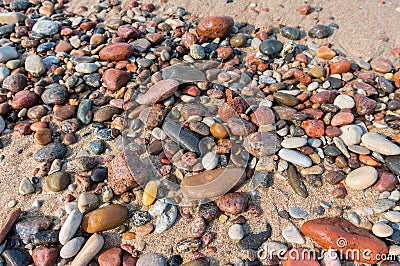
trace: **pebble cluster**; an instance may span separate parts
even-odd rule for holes
[[[0,132],[34,136],[35,143],[41,146],[32,156],[38,164],[30,177],[22,177],[18,191],[21,196],[36,193],[39,182],[54,193],[69,191],[62,198],[60,217],[28,216],[11,200],[7,206],[12,209],[0,230],[0,265],[73,265],[208,266],[207,253],[219,252],[213,244],[217,236],[210,228],[212,223],[224,223],[230,240],[241,250],[254,254],[261,247],[287,252],[282,265],[341,265],[340,260],[326,256],[319,262],[311,256],[295,261],[288,255],[311,238],[319,249],[333,247],[344,253],[349,249],[371,250],[371,257],[347,257],[363,263],[376,263],[384,256],[393,256],[380,265],[398,265],[400,253],[400,216],[398,182],[400,171],[400,72],[389,59],[351,60],[328,44],[319,47],[312,39],[323,39],[335,33],[331,26],[318,24],[306,32],[286,25],[280,29],[268,27],[247,33],[245,25],[225,16],[195,19],[180,8],[173,8],[168,14],[156,15],[154,5],[129,1],[120,6],[117,0],[106,1],[95,7],[100,14],[117,8],[120,17],[101,20],[95,15],[85,18],[64,10],[67,1],[4,0],[0,6]],[[314,213],[321,218],[309,220],[310,214],[298,206],[292,206],[278,214],[288,221],[305,220],[299,229],[294,223],[280,232],[286,243],[275,242],[270,237],[274,228],[267,224],[265,231],[248,232],[247,219],[261,216],[262,210],[249,195],[255,190],[270,186],[271,179],[285,183],[292,188],[294,194],[307,199],[309,192],[324,185],[332,187],[332,195],[339,201],[347,197],[347,190],[379,192],[379,199],[363,213],[344,210],[323,201]],[[190,226],[173,248],[173,255],[167,259],[161,254],[145,252],[146,244],[141,237],[151,234],[167,234],[178,218],[190,221]],[[91,129],[94,137],[84,149],[66,158],[69,146],[77,142],[81,129]],[[251,256],[245,259],[232,260],[229,265],[278,265],[282,259],[272,255],[264,259]],[[121,246],[104,249],[105,240],[102,231],[117,231],[122,240]],[[376,216],[375,222],[366,228],[360,227],[362,216]],[[307,15],[312,7],[305,5],[298,8],[300,14]],[[241,48],[249,48],[256,54],[245,58]],[[250,192],[241,188],[252,183]],[[41,203],[36,200],[33,207],[40,208]],[[342,237],[348,245],[339,246]],[[399,49],[391,51],[398,57]]]

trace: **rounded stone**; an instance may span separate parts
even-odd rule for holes
[[[283,148],[283,149],[280,150],[278,154],[280,158],[292,163],[306,168],[307,167],[311,167],[312,165],[312,160],[307,156],[295,150],[291,150]]]
[[[149,181],[146,185],[144,189],[143,195],[142,202],[144,206],[150,206],[155,200],[157,195],[158,187],[156,182],[154,181]]]
[[[260,52],[265,55],[270,56],[268,55],[273,55],[278,53],[282,50],[283,46],[283,43],[277,40],[272,39],[268,39],[268,40],[263,41],[259,47]]]
[[[41,98],[45,104],[53,105],[56,104],[63,104],[66,100],[68,96],[68,93],[64,86],[58,85],[59,84],[55,84],[53,85],[55,86],[51,85],[45,90],[41,96]]]
[[[202,163],[203,167],[207,170],[211,170],[217,167],[219,160],[219,159],[218,155],[214,152],[207,152],[202,159]]]
[[[345,180],[347,186],[352,189],[357,190],[363,190],[370,187],[371,186],[375,183],[378,177],[378,173],[376,169],[374,167],[368,166],[364,166],[354,170],[348,174]]]
[[[229,193],[222,196],[216,200],[216,203],[219,209],[224,212],[230,214],[239,214],[243,212],[244,212],[247,207],[248,203],[248,199],[246,195],[242,193],[232,192],[234,193]]]
[[[77,237],[70,240],[61,248],[60,253],[60,257],[66,259],[74,257],[79,251],[80,249],[83,245],[85,241],[84,237]]]
[[[137,261],[136,266],[167,266],[167,262],[165,258],[162,255],[154,253],[149,253],[141,255]]]
[[[38,77],[42,75],[46,70],[43,60],[40,56],[36,55],[30,55],[26,58],[25,65],[25,69],[33,75],[33,76]]]
[[[240,224],[234,224],[229,228],[228,233],[229,238],[233,240],[240,240],[244,237],[244,233],[243,228]]]
[[[81,225],[83,230],[88,233],[94,233],[112,229],[119,226],[124,223],[128,215],[128,211],[126,207],[122,205],[112,204],[93,211],[85,215]]]
[[[46,182],[48,189],[54,192],[58,192],[63,190],[67,188],[70,183],[70,177],[68,173],[60,171],[61,172],[56,172],[50,175],[46,178]]]
[[[37,33],[50,36],[51,35],[53,35],[57,33],[59,29],[59,24],[55,22],[47,20],[41,20],[37,22],[36,22],[33,27],[32,30]]]
[[[301,31],[297,28],[286,26],[282,28],[281,31],[282,36],[291,40],[299,40],[301,37]]]
[[[78,208],[82,213],[86,213],[91,211],[97,208],[99,205],[100,204],[99,199],[95,194],[87,192],[82,192],[84,193],[81,193],[78,199]]]
[[[236,47],[241,47],[245,46],[247,42],[247,38],[245,34],[241,33],[238,33],[231,37],[230,42],[231,46]]]
[[[197,32],[200,36],[204,36],[210,38],[222,38],[226,36],[230,31],[234,24],[234,20],[230,17],[226,16],[214,16],[212,17],[207,17],[200,20],[197,27]]]
[[[330,27],[320,24],[317,25],[313,27],[308,31],[308,35],[312,38],[322,39],[327,37],[331,35],[332,33],[332,29],[331,31]]]
[[[205,52],[204,48],[200,45],[196,44],[192,44],[190,47],[190,54],[193,59],[198,60],[203,59],[205,56]]]
[[[83,217],[81,212],[78,210],[73,210],[68,216],[61,228],[59,234],[58,239],[59,237],[59,242],[63,245],[65,245],[68,241],[72,239],[80,226]]]
[[[124,60],[131,56],[133,54],[134,50],[133,46],[129,44],[125,43],[115,43],[117,44],[112,44],[107,46],[100,50],[99,54],[100,58],[104,60],[114,61]]]
[[[389,225],[381,223],[377,223],[372,226],[372,230],[373,234],[379,237],[389,237],[393,234],[393,230]]]
[[[355,102],[353,98],[347,95],[341,94],[336,97],[334,101],[334,105],[338,106],[341,109],[350,109],[354,108],[355,104]]]
[[[227,137],[229,136],[227,131],[223,125],[219,123],[215,123],[210,126],[210,130],[211,134],[216,138],[221,139],[229,138]]]
[[[288,149],[292,149],[299,148],[306,145],[307,144],[307,140],[306,138],[298,137],[293,137],[285,139],[281,142],[281,146]]]

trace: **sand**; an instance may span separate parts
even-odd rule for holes
[[[170,7],[177,5],[183,7],[194,16],[200,17],[214,15],[230,15],[238,22],[250,23],[249,29],[260,28],[270,25],[277,26],[281,25],[298,26],[306,31],[318,21],[323,24],[336,23],[340,26],[329,39],[316,41],[320,43],[332,43],[333,47],[343,51],[351,59],[364,58],[363,59],[389,57],[396,66],[400,63],[391,53],[391,49],[400,46],[400,36],[398,32],[400,25],[400,12],[395,10],[400,6],[400,1],[393,0],[380,4],[378,0],[364,1],[360,0],[350,1],[307,1],[313,7],[318,6],[322,7],[322,12],[314,12],[306,16],[298,14],[295,9],[305,1],[287,1],[235,0],[231,3],[221,0],[186,1],[182,0],[171,0],[164,3],[155,3],[162,6],[157,12],[161,14]],[[55,193],[48,191],[44,184],[44,179],[39,183],[44,185],[42,192],[24,196],[18,195],[18,186],[21,179],[31,175],[37,164],[31,156],[38,148],[33,141],[33,135],[27,136],[3,133],[0,138],[5,147],[0,152],[6,158],[0,161],[0,218],[0,223],[4,222],[6,216],[10,209],[6,204],[11,200],[18,200],[17,206],[30,213],[57,217],[60,209],[62,209],[61,195],[68,193]],[[291,206],[297,205],[310,213],[309,219],[320,217],[311,211],[322,201],[343,208],[346,214],[357,209],[369,208],[377,195],[369,191],[365,198],[362,193],[350,191],[345,200],[335,200],[331,195],[332,186],[326,183],[320,189],[310,188],[307,200],[294,195],[288,183],[279,177],[274,177],[271,187],[260,189],[251,193],[253,200],[260,205],[263,212],[261,217],[246,216],[248,222],[245,226],[245,232],[258,232],[266,229],[266,223],[270,223],[273,229],[271,240],[283,241],[280,231],[291,223],[279,217],[276,211],[287,210]],[[217,253],[204,252],[206,256],[211,259],[211,265],[221,265],[228,262],[234,262],[236,257],[247,258],[235,246],[235,242],[229,239],[227,233],[228,225],[215,220],[208,226],[208,230],[217,233],[216,241],[211,245],[217,248]],[[173,228],[162,234],[152,234],[142,239],[148,243],[144,252],[158,252],[168,257],[176,253],[175,244],[187,235],[188,222],[180,218]],[[93,138],[93,128],[88,128],[78,132],[79,137],[88,132],[90,133],[76,144],[69,147],[69,156],[73,156],[82,149],[87,149],[87,142]],[[105,232],[107,246],[117,245],[121,240],[115,232]],[[69,5],[72,12],[81,13],[79,7],[84,2],[73,0]],[[84,3],[89,9],[81,15],[89,15],[98,0],[87,0]],[[30,208],[35,199],[43,200],[43,207],[38,211]],[[363,226],[375,221],[373,217],[361,217]],[[313,247],[313,243],[308,239],[306,246]],[[304,221],[299,220],[294,222],[299,227]],[[80,192],[76,191],[74,195],[78,196]],[[140,192],[136,196],[140,200]],[[253,9],[252,2],[256,5]]]

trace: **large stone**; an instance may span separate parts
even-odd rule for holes
[[[34,155],[33,156],[36,161],[41,162],[51,162],[56,159],[62,159],[66,152],[66,146],[60,143],[52,143],[36,151]]]
[[[1,12],[0,15],[0,24],[7,24],[5,25],[11,24],[24,23],[24,20],[28,17],[24,14],[19,12],[11,12],[5,13],[7,12]],[[0,64],[4,62],[1,62],[1,58],[0,60]]]
[[[109,90],[114,91],[119,89],[127,84],[131,77],[130,73],[126,71],[115,69],[107,69],[104,73],[102,79],[106,86]]]
[[[32,29],[33,31],[44,35],[49,35],[47,36],[53,35],[57,33],[59,29],[59,25],[57,22],[46,20],[40,20],[35,23]]]
[[[166,79],[168,80],[162,80],[153,85],[146,93],[137,100],[138,103],[143,104],[153,104],[157,102],[161,101],[169,97],[175,93],[178,88],[179,84],[179,82],[175,80],[171,79]]]
[[[181,184],[181,188],[184,194],[185,195],[190,198],[197,199],[212,198],[220,196],[226,193],[230,190],[236,185],[242,182],[245,176],[245,172],[243,168],[221,168],[218,169],[207,171],[188,177],[182,180]]]
[[[56,264],[56,261],[59,253],[57,248],[53,247],[40,246],[40,247],[35,248],[32,253],[32,256],[35,266],[52,266]]]
[[[362,190],[367,188],[373,185],[376,181],[378,177],[378,173],[376,169],[374,167],[368,166],[363,166],[349,173],[345,181],[347,186],[352,189],[357,190]]]
[[[361,139],[363,145],[369,149],[384,155],[399,155],[400,153],[400,147],[384,137],[384,136],[376,132],[369,132],[365,134],[364,134]]]
[[[377,263],[381,257],[388,253],[388,249],[385,243],[364,229],[356,226],[342,218],[322,218],[305,222],[301,228],[301,232],[306,236],[314,240],[317,244],[326,249],[331,248],[338,250],[344,256],[348,259],[366,263]],[[362,255],[364,250],[369,250],[370,252],[367,257]]]
[[[114,204],[109,205],[93,211],[87,214],[83,217],[82,226],[83,230],[89,233],[94,233],[108,230],[119,226],[124,223],[128,215],[128,211],[126,207],[122,205]]]

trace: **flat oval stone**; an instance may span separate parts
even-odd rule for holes
[[[169,121],[164,123],[162,128],[167,135],[175,141],[177,142],[187,149],[193,152],[200,153],[199,146],[199,140],[195,134],[194,134],[189,130],[180,126],[177,122]]]
[[[126,207],[122,205],[112,204],[99,209],[93,211],[85,215],[82,222],[82,229],[89,233],[94,233],[103,231],[115,228],[124,223],[128,215],[128,211]]]
[[[399,155],[400,153],[400,147],[393,143],[382,135],[376,132],[368,132],[362,136],[361,140],[365,147],[366,147],[371,150],[379,153],[383,155]]]
[[[352,189],[357,190],[362,190],[367,188],[373,185],[376,181],[378,177],[378,173],[376,169],[374,167],[368,166],[364,166],[354,170],[348,174],[345,181],[347,186]]]
[[[307,140],[306,138],[298,137],[293,137],[285,139],[281,142],[281,146],[288,149],[292,149],[299,148],[306,145],[307,144]]]
[[[125,60],[126,59],[132,55],[134,51],[134,47],[132,45],[125,43],[115,43],[117,44],[112,44],[105,47],[101,50],[100,50],[99,54],[100,58],[104,60],[115,61]]]
[[[197,68],[192,67],[188,66],[172,65],[174,66],[167,67],[162,70],[162,77],[164,80],[171,79],[177,80],[180,84],[185,83],[195,82],[202,81],[207,81],[206,75],[200,70]]]
[[[291,164],[290,164],[288,168],[286,173],[287,173],[289,183],[295,193],[304,198],[308,197],[308,192],[306,187],[300,178],[300,176],[295,166]]]
[[[24,249],[13,248],[9,248],[2,252],[2,256],[3,256],[7,264],[5,265],[16,266],[21,266],[30,265],[31,262],[32,264],[32,259],[28,252]]]
[[[336,97],[333,104],[337,106],[341,109],[350,109],[354,108],[355,104],[355,102],[353,98],[347,95],[341,94]]]
[[[388,225],[383,223],[379,223],[379,222],[372,226],[372,230],[373,234],[379,237],[390,237],[393,233],[393,228]]]
[[[38,99],[38,98],[35,93],[27,90],[23,90],[21,91],[20,91],[15,94],[13,100],[12,98],[11,106],[13,109],[18,110],[28,107],[30,107],[37,103]]]
[[[185,253],[194,252],[200,249],[202,241],[201,239],[195,238],[189,238],[179,241],[176,245],[176,250],[180,253]]]
[[[64,245],[70,240],[71,240],[77,231],[81,223],[83,217],[81,212],[78,210],[73,210],[68,216],[60,230],[58,238],[60,243]]]
[[[306,168],[312,166],[312,160],[307,156],[295,150],[291,150],[283,148],[278,152],[279,157],[287,161],[292,163]]]
[[[322,218],[305,222],[301,228],[301,232],[306,236],[309,237],[324,249],[333,248],[338,250],[349,257],[350,260],[355,260],[364,263],[377,263],[379,258],[383,255],[388,253],[388,249],[385,243],[364,229],[354,225],[342,218]],[[356,256],[362,252],[368,249],[370,252],[368,257],[362,256]],[[359,252],[348,252],[356,250]]]
[[[295,97],[289,94],[281,92],[277,92],[273,94],[274,98],[282,104],[288,106],[292,107],[298,104],[299,102],[299,100]]]
[[[55,22],[47,20],[40,20],[34,24],[32,30],[37,33],[38,33],[45,35],[49,35],[47,36],[53,35],[57,33],[59,29],[59,24]]]
[[[211,17],[207,17],[200,20],[197,27],[197,32],[200,36],[204,36],[210,38],[222,38],[226,36],[234,25],[234,21],[231,17],[227,16],[215,16]]]
[[[33,156],[36,161],[41,162],[51,162],[56,159],[62,159],[66,152],[66,146],[60,143],[51,143],[40,149],[36,151],[34,155]]]
[[[63,190],[67,188],[70,183],[70,177],[68,173],[66,172],[58,171],[60,172],[56,172],[50,175],[46,178],[46,182],[47,186],[50,190],[54,192],[58,192]]]
[[[162,255],[154,253],[148,253],[140,256],[136,263],[136,266],[167,266],[167,262],[165,258]]]
[[[83,247],[78,254],[74,259],[71,264],[71,266],[85,266],[89,264],[91,260],[95,257],[97,253],[99,253],[102,248],[104,244],[104,239],[102,235],[96,233],[91,236]]]
[[[322,39],[327,37],[331,35],[332,33],[332,31],[330,27],[320,24],[317,25],[313,27],[309,30],[308,35],[312,38]]]
[[[260,157],[268,155],[272,155],[278,151],[281,147],[281,144],[279,139],[275,134],[266,132],[254,132],[246,137],[243,143],[243,148],[244,146],[245,150],[251,154],[256,157]]]
[[[262,54],[269,56],[269,55],[273,55],[278,53],[282,50],[283,46],[283,43],[277,40],[271,39],[267,39],[260,44],[259,49]]]
[[[178,88],[179,84],[179,82],[173,79],[165,79],[167,80],[162,80],[153,85],[146,93],[137,100],[138,103],[143,104],[153,104],[162,100],[166,99],[175,93]]]
[[[400,156],[398,155],[394,156],[387,156],[385,159],[386,166],[395,174],[399,176],[400,174]]]
[[[212,198],[220,196],[224,194],[238,184],[242,182],[245,172],[243,168],[220,168],[214,170],[206,171],[186,178],[182,180],[181,185],[182,192],[189,198],[197,199]]]
[[[60,252],[60,257],[66,259],[74,257],[79,251],[80,249],[83,245],[85,241],[84,237],[76,237],[67,242],[61,249]]]
[[[203,259],[197,259],[195,260],[194,260],[187,262],[181,265],[184,266],[209,266],[209,263]]]
[[[286,26],[282,28],[281,31],[282,36],[291,40],[299,40],[301,37],[301,31],[297,28]]]

